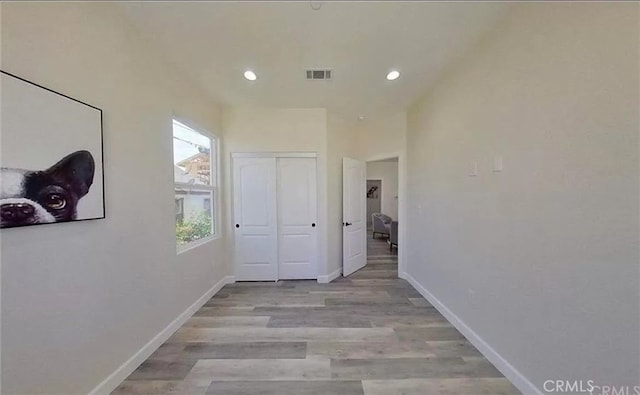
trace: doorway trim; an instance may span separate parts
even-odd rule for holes
[[[380,154],[365,158],[365,163],[387,159],[398,158],[398,242],[398,278],[407,279],[406,268],[406,257],[405,253],[406,249],[406,192],[406,164],[405,153],[397,151],[384,154]]]

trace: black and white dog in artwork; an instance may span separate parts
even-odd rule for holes
[[[76,219],[76,209],[78,201],[87,194],[93,182],[95,167],[93,156],[87,151],[77,151],[68,155],[46,170],[37,171],[9,168],[0,168],[0,228],[4,228],[46,223],[70,221]]]

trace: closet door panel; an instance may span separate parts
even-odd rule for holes
[[[276,191],[276,158],[233,158],[234,192],[234,220],[235,252],[234,256],[236,281],[261,281],[278,279],[278,237]]]
[[[278,210],[278,248],[279,254],[278,259],[279,279],[317,279],[317,193],[316,158],[278,158],[278,186],[277,190]]]

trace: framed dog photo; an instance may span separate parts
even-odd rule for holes
[[[0,229],[44,224],[105,218],[102,136],[102,111],[95,107],[0,70]]]

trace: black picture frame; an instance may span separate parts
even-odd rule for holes
[[[104,133],[103,110],[98,107],[47,87],[10,72],[0,69],[0,79],[9,78],[17,82],[27,84],[27,86],[34,87],[54,96],[85,107],[88,109],[96,111],[98,118],[97,125],[99,132],[97,149],[99,147],[99,160],[94,161],[94,168],[99,170],[99,176],[97,179],[94,172],[88,194],[94,186],[99,185],[101,191],[99,194],[101,214],[84,218],[56,219],[55,221],[47,222],[39,222],[20,225],[3,226],[1,221],[0,224],[0,231],[6,231],[10,229],[21,229],[39,225],[63,224],[76,222],[80,222],[104,219],[106,218],[106,196],[104,166]],[[16,169],[2,162],[0,162],[0,171]],[[20,166],[19,170],[36,171],[42,172],[43,169],[32,169]],[[2,207],[2,203],[5,199],[0,194],[0,208]],[[1,103],[5,101],[5,94],[3,90]],[[8,133],[2,127],[2,134]],[[96,153],[91,153],[92,158]],[[78,200],[82,199],[83,195]]]

